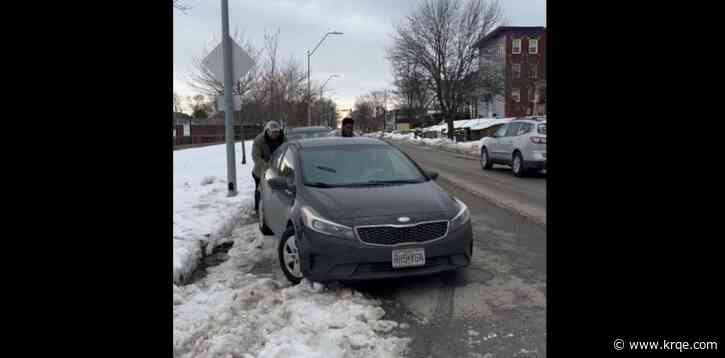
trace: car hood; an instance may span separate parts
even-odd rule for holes
[[[314,210],[325,217],[343,223],[357,222],[362,218],[378,218],[383,219],[395,215],[405,215],[410,217],[412,222],[445,218],[456,213],[457,205],[449,194],[444,191],[433,181],[421,183],[381,186],[338,188],[320,188],[306,187],[305,197]]]

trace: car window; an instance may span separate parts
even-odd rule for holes
[[[543,124],[538,124],[537,129],[538,127],[538,133],[546,135],[546,123],[541,123]]]
[[[521,127],[521,123],[519,122],[515,123],[509,123],[505,136],[507,136],[508,137],[517,135],[517,133],[520,127]]]
[[[528,133],[532,130],[533,126],[531,123],[522,123],[521,127],[520,128],[517,133],[517,136],[523,135]]]
[[[495,132],[495,136],[497,137],[501,137],[505,136],[506,131],[508,126],[508,124],[504,125],[503,125]]]
[[[290,178],[294,178],[295,168],[293,158],[293,152],[291,149],[287,149],[284,155],[280,158],[279,175]]]

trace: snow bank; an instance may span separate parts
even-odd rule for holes
[[[423,138],[421,137],[415,138],[413,134],[402,135],[394,134],[386,134],[384,138],[401,141],[407,141],[419,145],[423,145],[469,155],[477,155],[480,151],[480,141],[459,142],[455,142],[447,138]]]
[[[276,264],[276,238],[260,235],[256,224],[238,227],[233,232],[234,245],[228,254],[230,258],[218,266],[209,268],[209,274],[201,281],[185,286],[174,286],[173,299],[174,357],[248,357],[271,358],[302,357],[398,357],[404,355],[410,339],[394,336],[399,323],[382,319],[385,314],[380,301],[364,297],[361,293],[345,288],[332,289],[320,284],[305,281],[293,287],[281,276],[265,277],[248,273],[255,264],[263,260],[272,260]]]
[[[201,250],[204,246],[209,254],[219,243],[234,220],[240,220],[239,216],[243,209],[253,207],[254,182],[251,176],[253,165],[251,158],[252,141],[246,141],[245,146],[247,157],[247,163],[241,166],[242,156],[241,143],[235,143],[237,166],[237,179],[238,195],[234,197],[227,197],[226,167],[226,144],[174,151],[173,176],[173,232],[174,240],[173,272],[174,282],[179,282],[193,271],[202,253]]]

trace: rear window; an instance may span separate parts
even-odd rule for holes
[[[546,135],[546,124],[544,123],[540,124],[538,124],[537,129],[539,134],[543,134]]]

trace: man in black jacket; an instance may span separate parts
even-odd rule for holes
[[[252,175],[255,181],[255,212],[258,212],[258,208],[260,196],[259,189],[259,183],[265,172],[270,166],[271,157],[274,152],[285,140],[284,134],[281,129],[280,124],[276,121],[272,120],[267,123],[262,133],[257,136],[253,142],[252,157],[254,164]]]

